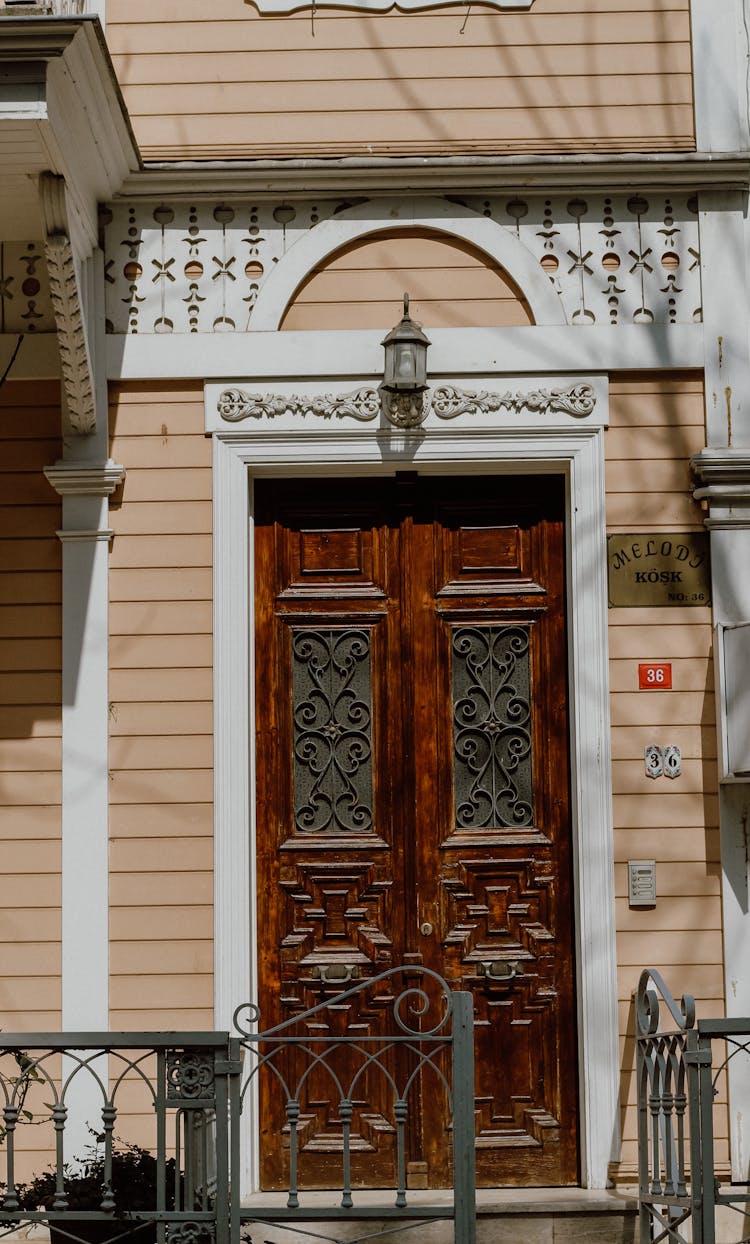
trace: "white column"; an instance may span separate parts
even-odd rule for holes
[[[750,239],[745,220],[747,195],[738,191],[709,191],[700,194],[700,235],[706,401],[706,433],[708,446],[715,446],[750,443],[750,360],[748,322],[749,309],[746,252]]]
[[[750,52],[747,0],[690,0],[693,59],[696,146],[699,151],[721,152],[738,151],[748,147],[748,56]]]
[[[707,449],[694,460],[700,483],[696,496],[709,502],[714,622],[750,621],[750,593],[746,568],[750,563],[750,397],[749,308],[750,236],[746,192],[700,193],[701,252],[704,318]],[[749,0],[691,0],[691,18],[693,47],[696,144],[699,150],[715,152],[745,150],[750,144],[750,98],[748,94],[748,58],[750,54]],[[750,808],[750,784],[721,785],[719,797],[726,1007],[728,1016],[750,1016],[750,926],[747,825]],[[729,1064],[730,1136],[733,1179],[746,1180],[750,1174],[750,1088],[745,1069],[736,1059]]]
[[[105,1030],[109,1027],[108,863],[108,561],[110,536],[107,499],[124,476],[124,469],[108,459],[107,387],[104,367],[95,364],[104,358],[103,317],[97,314],[102,276],[101,256],[99,252],[84,267],[84,288],[89,314],[88,336],[96,375],[96,428],[90,435],[65,435],[62,458],[44,473],[62,499],[62,592],[62,1026],[65,1031]],[[66,1160],[79,1156],[90,1142],[88,1122],[100,1126],[102,1101],[92,1077],[86,1074],[67,1097]]]
[[[714,622],[719,623],[750,621],[750,578],[746,572],[750,563],[750,442],[743,447],[709,448],[692,460],[700,483],[694,495],[710,504],[706,524],[711,534],[712,585]],[[726,1012],[728,1017],[750,1017],[750,838],[749,833],[750,783],[722,783],[719,802]],[[746,1181],[750,1178],[750,1078],[747,1074],[747,1059],[737,1058],[729,1062],[730,1146],[733,1180]]]
[[[106,1030],[108,1026],[108,569],[109,538],[107,497],[122,476],[122,469],[109,462],[97,467],[64,459],[44,471],[51,484],[63,498],[63,526],[57,533],[62,543],[62,1030]],[[90,1076],[86,1074],[66,1097],[69,1113],[65,1136],[67,1161],[81,1154],[90,1143],[89,1124],[100,1130],[102,1101]],[[72,1063],[66,1062],[66,1075],[73,1071]]]

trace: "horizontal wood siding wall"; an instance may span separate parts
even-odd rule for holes
[[[55,532],[61,527],[61,502],[41,472],[61,454],[59,384],[8,382],[0,390],[0,854],[0,1028],[6,1031],[57,1030],[61,1025],[61,544]],[[44,1128],[21,1128],[19,1135],[21,1154],[17,1172],[21,1179],[46,1165],[51,1137]]]
[[[351,245],[325,261],[295,293],[280,325],[285,330],[340,329],[382,329],[400,319],[404,291],[410,294],[410,315],[431,328],[527,325],[532,323],[530,309],[502,269],[489,267],[485,256],[478,255],[471,247],[417,230],[398,230],[383,237]]]
[[[61,893],[60,870],[61,832],[61,545],[56,533],[61,525],[61,503],[42,472],[60,456],[60,399],[58,383],[8,383],[0,391],[0,835],[2,854],[0,881],[0,1028],[7,1030],[54,1029],[61,1024]]]
[[[115,388],[110,398],[111,455],[128,468],[120,499],[116,494],[109,521],[114,533],[110,575],[110,759],[111,779],[110,836],[111,1026],[116,1029],[205,1028],[213,1025],[212,681],[211,442],[204,437],[202,387],[142,386]]]
[[[642,967],[657,967],[676,996],[694,992],[701,1016],[724,1014],[721,896],[711,611],[709,607],[610,608],[609,619],[620,1031],[623,1066],[622,1092],[623,1160],[616,1177],[632,1182],[636,1171],[636,1135],[633,995]],[[607,480],[607,521],[610,532],[702,530],[702,513],[690,494],[689,457],[705,445],[702,379],[689,375],[612,377],[610,393],[611,426],[606,434]],[[627,860],[656,859],[657,903],[653,909],[630,909],[628,901]],[[644,749],[648,743],[677,744],[682,750],[682,777],[652,780],[645,776]],[[673,670],[673,691],[638,691],[639,661],[671,661]],[[727,1161],[726,1096],[717,1100],[718,1161]]]
[[[109,0],[106,33],[144,158],[215,158],[566,151],[686,149],[694,146],[688,0],[536,0],[530,12],[498,12],[478,4],[467,17],[466,7],[366,15],[335,9],[270,17],[263,17],[245,0]]]

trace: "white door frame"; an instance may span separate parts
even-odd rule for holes
[[[253,479],[258,476],[384,475],[405,468],[445,475],[471,473],[560,473],[566,480],[567,574],[571,773],[579,1050],[579,1086],[582,1184],[593,1189],[607,1186],[608,1164],[619,1148],[619,1089],[609,705],[603,427],[606,423],[606,380],[579,376],[597,387],[596,413],[584,423],[572,415],[462,415],[446,427],[428,423],[417,433],[316,421],[291,413],[254,417],[249,426],[222,428],[215,403],[225,385],[206,385],[207,430],[213,432],[214,562],[215,896],[215,1023],[229,1027],[235,1007],[256,994],[255,921],[254,725],[256,712],[251,675],[254,657],[253,542]],[[244,1191],[257,1187],[257,1154],[249,1143]],[[357,388],[357,377],[324,386],[327,392]],[[294,385],[294,392],[323,392],[320,380]],[[481,387],[505,391],[505,380],[482,378]],[[282,380],[273,390],[292,392]],[[546,376],[545,387],[559,383]]]

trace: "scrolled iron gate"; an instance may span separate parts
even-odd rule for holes
[[[394,968],[341,990],[335,971],[321,976],[319,1004],[264,1032],[255,1007],[238,1007],[236,1032],[0,1034],[1,1181],[0,1234],[12,1231],[22,1223],[47,1223],[63,1241],[93,1244],[130,1240],[137,1244],[239,1244],[244,1224],[269,1222],[363,1220],[367,1238],[382,1231],[438,1219],[453,1219],[457,1244],[473,1244],[475,1236],[473,1019],[471,995],[454,991],[437,974],[410,965]],[[243,1112],[247,1112],[256,1086],[272,1083],[282,1092],[285,1104],[286,1193],[282,1196],[242,1199],[239,1173],[243,1164]],[[408,1131],[415,1123],[409,1101],[418,1088],[445,1100],[445,1125],[451,1135],[454,1180],[452,1205],[426,1204],[407,1190]],[[352,1153],[367,1145],[361,1116],[366,1082],[384,1076],[391,1107],[377,1125],[390,1131],[397,1175],[388,1204],[352,1180]],[[322,1083],[338,1134],[335,1155],[337,1197],[306,1203],[304,1118],[320,1106]],[[85,1153],[70,1153],[71,1122],[84,1108],[89,1122],[92,1143]],[[348,1020],[335,1038],[319,1036],[327,1013]],[[377,1018],[365,1033],[360,1019],[364,1013]]]
[[[746,1080],[750,1051],[750,1017],[697,1019],[694,996],[685,993],[677,1002],[658,971],[650,967],[642,972],[635,1001],[637,1062],[640,1244],[716,1244],[717,1239],[734,1244],[748,1244],[747,1218],[750,1207],[750,1181],[731,1179],[724,1155],[717,1152],[714,1133],[715,1121],[726,1108],[727,1075],[731,1066]],[[717,1224],[719,1212],[724,1220]]]

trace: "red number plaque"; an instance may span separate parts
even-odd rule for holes
[[[658,690],[672,689],[672,663],[651,662],[649,663],[639,663],[638,669],[639,679],[639,689]]]

